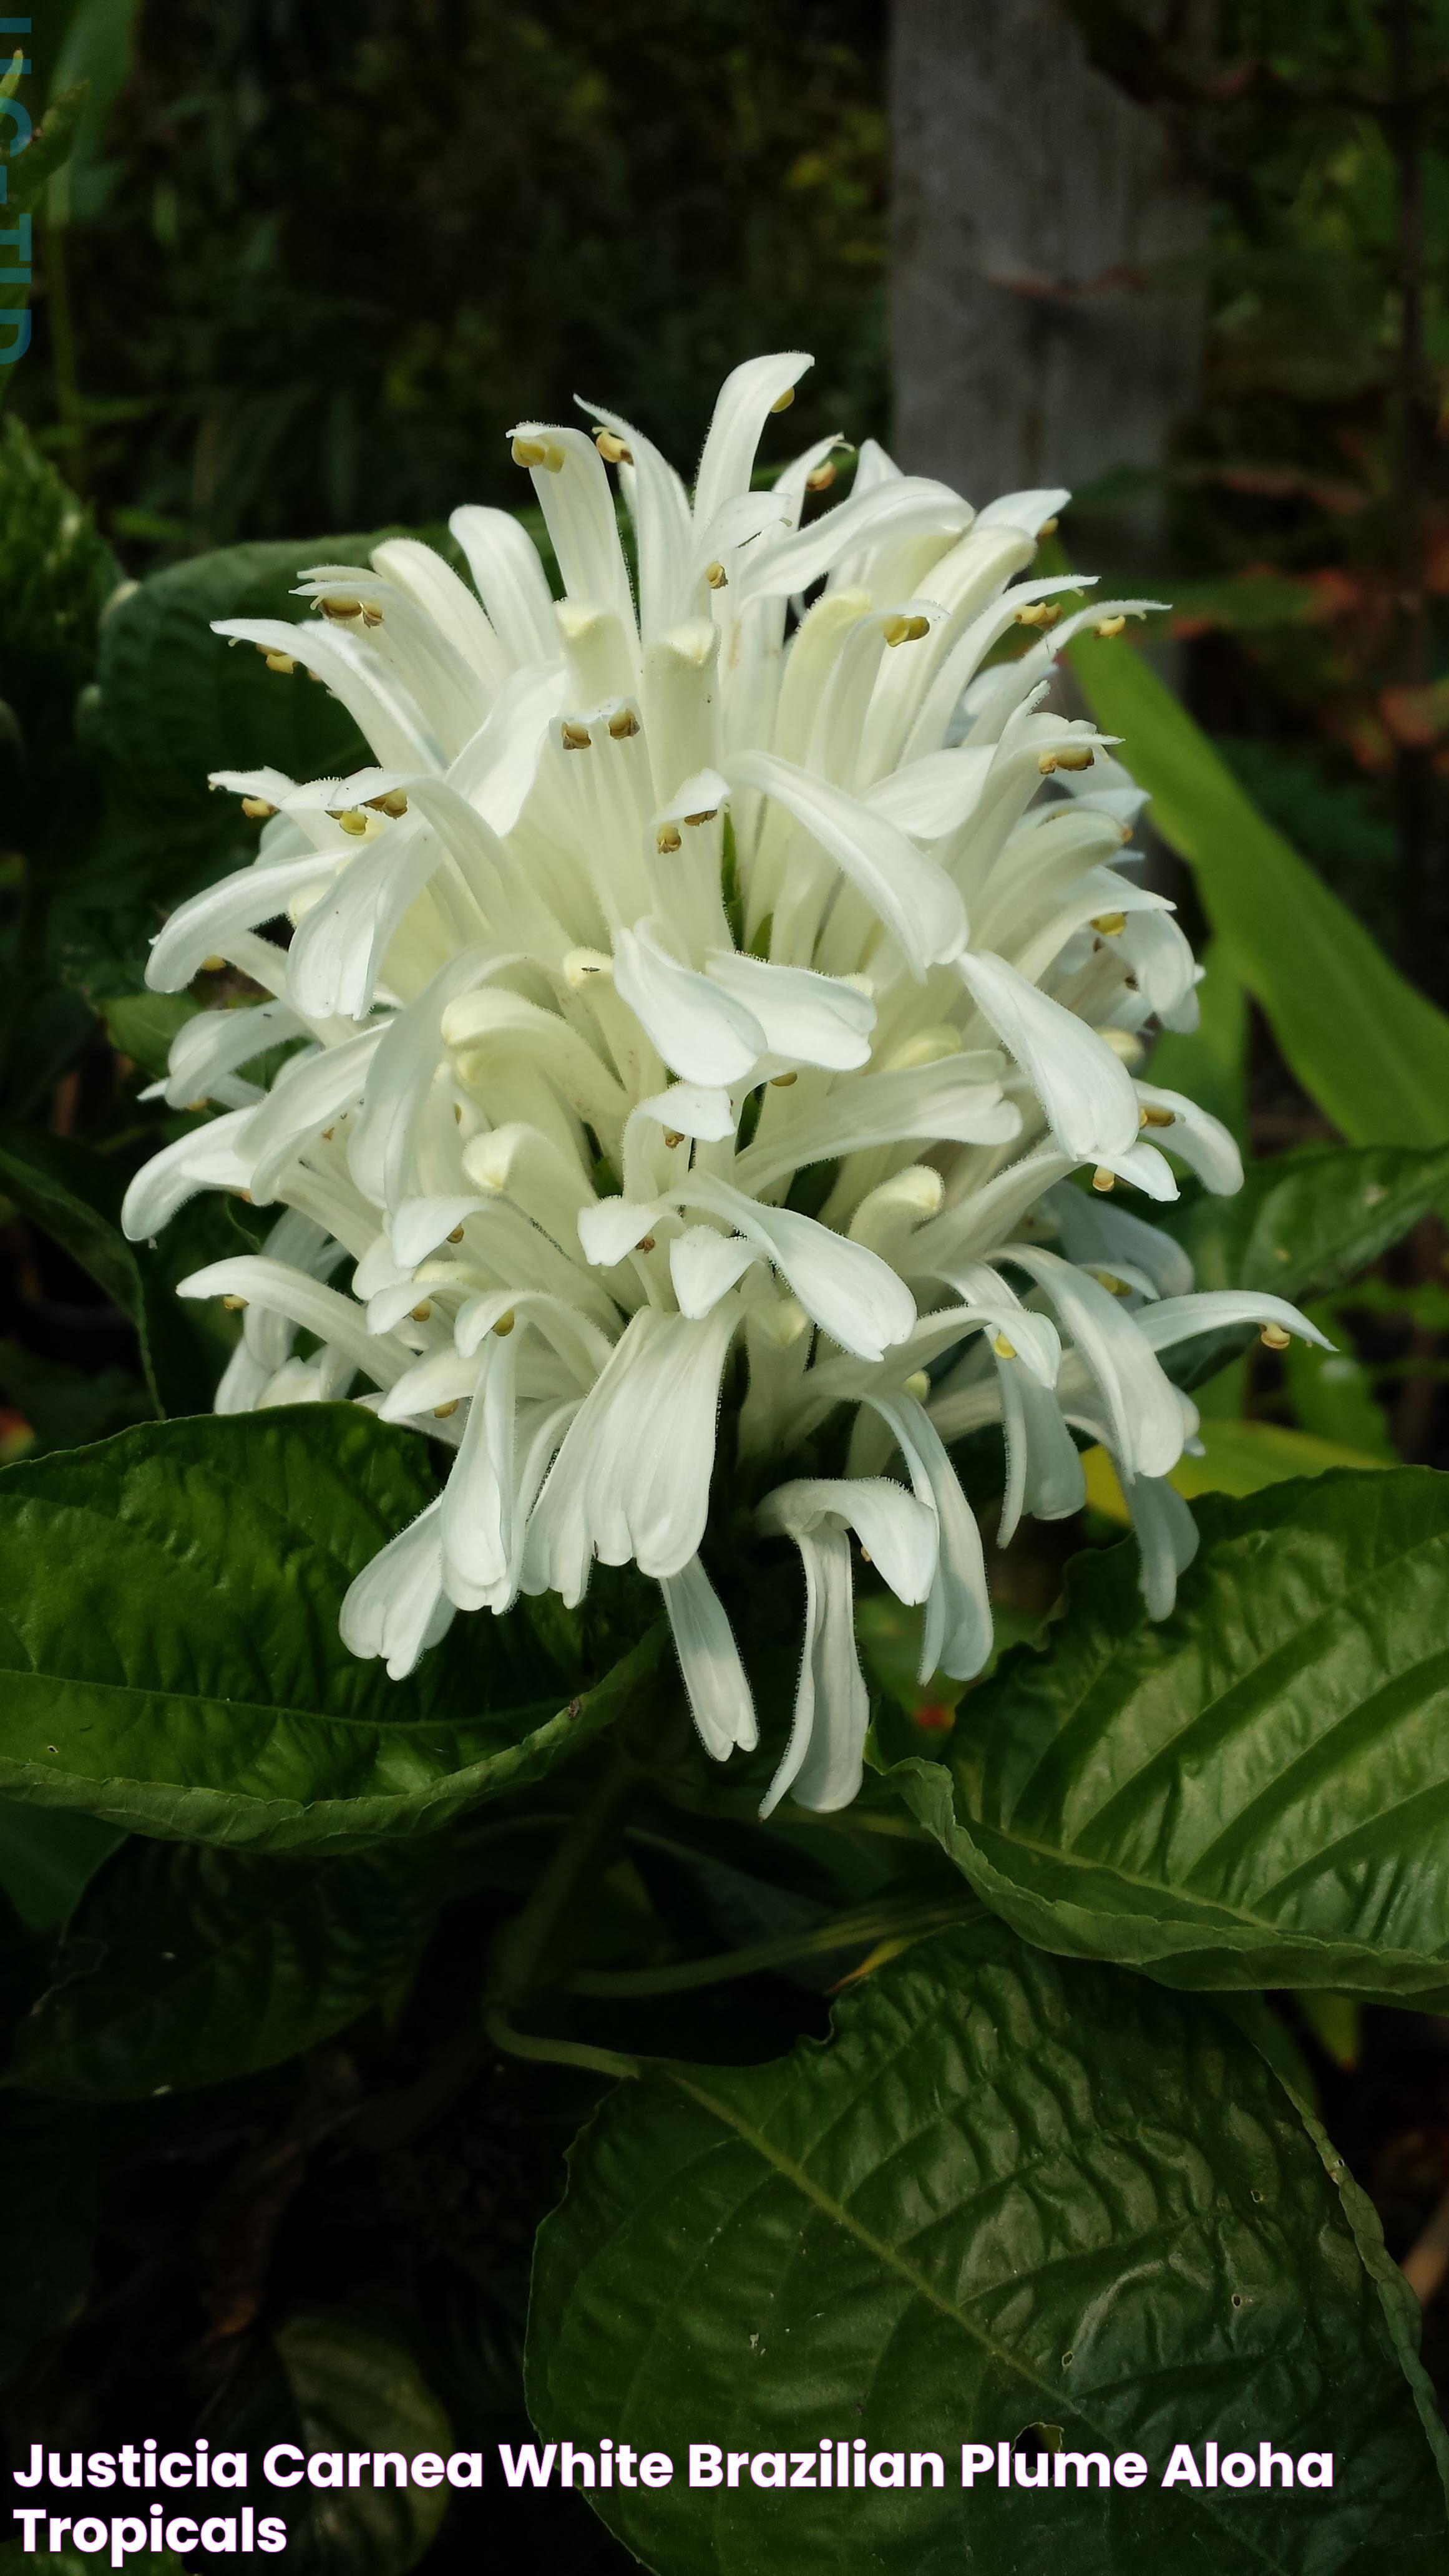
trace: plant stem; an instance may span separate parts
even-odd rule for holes
[[[639,2059],[585,2043],[519,2032],[501,2006],[493,2005],[485,2013],[485,2027],[496,2045],[508,2054],[524,2060],[581,2069],[613,2079],[635,2078],[642,2072]]]
[[[86,498],[88,484],[84,410],[79,388],[77,346],[64,226],[45,224],[46,311],[49,323],[53,388],[58,419],[63,433],[67,476],[76,492]]]
[[[902,1909],[895,1913],[865,1908],[822,1926],[730,1951],[655,1969],[578,1971],[570,1981],[569,1992],[600,1997],[646,1997],[691,1990],[845,1949],[866,1946],[888,1937],[923,1935],[959,1919],[964,1908],[939,1906],[927,1909]]]

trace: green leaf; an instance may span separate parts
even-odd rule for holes
[[[1228,1198],[1201,1193],[1174,1205],[1165,1221],[1192,1258],[1198,1288],[1266,1289],[1300,1303],[1341,1285],[1374,1262],[1449,1194],[1449,1147],[1420,1151],[1374,1146],[1357,1149],[1314,1147],[1248,1165],[1242,1190]]]
[[[1162,835],[1191,865],[1216,940],[1269,1017],[1285,1058],[1300,1082],[1351,1142],[1431,1146],[1449,1137],[1449,1020],[1399,974],[1368,932],[1255,807],[1208,740],[1139,654],[1118,642],[1081,638],[1068,651],[1092,711],[1104,731],[1124,738],[1124,758],[1153,799],[1152,820]]]
[[[213,621],[228,616],[297,618],[302,603],[293,595],[301,570],[317,561],[365,560],[376,536],[248,544],[189,558],[146,580],[116,603],[102,627],[99,668],[100,726],[110,757],[111,803],[95,864],[97,894],[139,885],[151,901],[172,902],[195,882],[254,855],[257,831],[241,817],[236,798],[207,787],[210,771],[271,765],[298,779],[348,773],[368,757],[362,738],[341,704],[299,668],[290,678],[272,672],[247,644],[231,645],[211,631]]]
[[[87,105],[88,85],[82,80],[56,94],[22,151],[0,153],[0,165],[8,173],[7,213],[34,212],[50,183],[72,158]]]
[[[92,1277],[137,1329],[147,1381],[158,1410],[171,1415],[193,1414],[210,1406],[220,1368],[208,1356],[197,1325],[174,1297],[162,1263],[128,1243],[118,1224],[126,1176],[114,1159],[40,1128],[12,1126],[0,1133],[0,1188]]]
[[[0,1133],[0,1189],[78,1263],[132,1321],[139,1323],[142,1303],[139,1273],[135,1256],[117,1223],[125,1176],[105,1157],[45,1130],[12,1128]]]
[[[317,1863],[137,1841],[128,1843],[93,1884],[69,1927],[55,1982],[20,2028],[11,2080],[34,2092],[77,2099],[131,2100],[231,2079],[280,2062],[346,2026],[410,1975],[433,1915],[432,1875],[411,1850]]]
[[[295,2439],[307,2453],[401,2451],[409,2460],[425,2450],[446,2457],[454,2447],[448,2419],[407,2348],[346,2316],[301,2315],[291,2319],[274,2339],[295,2420]],[[402,2576],[422,2558],[442,2522],[450,2493],[446,2485],[430,2490],[409,2485],[401,2489],[382,2485],[333,2490],[301,2488],[289,2513],[289,2563],[315,2576]]]
[[[1320,1988],[1449,2010],[1449,1881],[1442,1864],[1449,1805],[1449,1660],[1443,1606],[1449,1575],[1449,1476],[1402,1468],[1276,1485],[1242,1502],[1209,1496],[1197,1509],[1202,1545],[1168,1621],[1143,1620],[1133,1545],[1078,1558],[1068,1570],[1066,1611],[1042,1652],[1023,1650],[962,1704],[945,1763],[904,1762],[889,1776],[982,1898],[1031,1939],[1052,1950],[1124,1961],[1181,1987]]]
[[[1445,2554],[1444,2446],[1427,2384],[1412,2357],[1409,2303],[1367,2205],[1253,2046],[1214,2008],[1107,1970],[1062,1965],[988,1919],[914,1947],[838,2005],[832,2041],[752,2069],[660,2063],[610,2096],[572,2153],[567,2197],[539,2235],[528,2336],[529,2409],[545,2440],[620,2441],[673,2458],[668,2487],[593,2489],[589,2502],[658,2576],[868,2568],[890,2576],[938,2576],[969,2566],[1027,2576],[1108,2576],[1169,2562],[1177,2576],[1298,2570],[1366,2576],[1395,2553]],[[752,2482],[688,2489],[688,2446],[788,2457],[859,2436],[871,2453],[937,2453],[944,2484],[784,2492]],[[961,2444],[1010,2442],[1036,2426],[1067,2453],[1142,2453],[1150,2472],[1141,2489],[1002,2491],[991,2470],[962,2492]],[[1333,2492],[1244,2496],[1159,2482],[1177,2443],[1257,2453],[1264,2437],[1291,2455],[1332,2450]]]
[[[138,0],[76,0],[54,71],[56,101],[79,86],[84,98],[73,151],[61,166],[49,194],[47,217],[53,225],[92,221],[103,209],[111,176],[101,158],[111,113],[132,72]]]
[[[25,1929],[36,1933],[57,1931],[70,1915],[85,1888],[122,1838],[117,1829],[82,1813],[42,1809],[9,1800],[0,1800],[0,1884]]]
[[[10,2380],[39,2344],[63,2332],[81,2312],[89,2287],[94,2223],[94,2162],[88,2125],[73,2112],[61,2113],[54,2106],[13,2096],[0,2101],[0,2365],[0,2381]]]
[[[181,1027],[197,1013],[198,1003],[188,994],[163,994],[142,991],[112,995],[97,1003],[110,1043],[121,1053],[127,1055],[146,1073],[157,1079],[167,1074],[171,1044]]]
[[[142,1426],[91,1450],[23,1462],[0,1473],[0,1540],[8,1577],[0,1641],[0,1794],[86,1811],[155,1837],[265,1849],[330,1848],[433,1827],[480,1801],[540,1777],[643,1694],[660,1659],[660,1637],[652,1633],[597,1685],[572,1698],[541,1653],[527,1613],[462,1621],[405,1682],[345,1651],[336,1626],[347,1583],[436,1493],[425,1442],[341,1404]]]

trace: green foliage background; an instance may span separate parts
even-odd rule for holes
[[[7,1004],[0,1041],[0,1549],[0,2379],[8,2453],[139,2439],[485,2450],[526,2434],[791,2447],[859,2429],[874,2442],[1284,2440],[1341,2452],[1334,2505],[1046,2512],[1027,2530],[984,2497],[971,2548],[1039,2576],[1067,2546],[1104,2576],[1172,2547],[1185,2567],[1352,2576],[1445,2558],[1445,2326],[1431,2307],[1426,2344],[1397,2266],[1449,2180],[1446,1564],[1449,600],[1449,9],[1225,0],[1206,61],[1169,13],[1073,0],[1097,62],[1170,119],[1208,202],[1204,389],[1157,476],[1183,692],[1123,643],[1075,648],[1075,684],[1154,794],[1159,853],[1211,958],[1202,1032],[1162,1043],[1153,1070],[1225,1115],[1251,1152],[1244,1195],[1168,1211],[1203,1283],[1306,1298],[1340,1347],[1279,1358],[1222,1334],[1182,1356],[1204,1412],[1203,1549],[1170,1622],[1145,1630],[1113,1489],[995,1569],[1007,1655],[977,1690],[914,1683],[909,1623],[882,1594],[862,1602],[875,1768],[848,1816],[752,1824],[763,1772],[714,1773],[681,1725],[643,1586],[466,1624],[402,1687],[342,1653],[335,1612],[348,1576],[432,1491],[419,1445],[350,1409],[211,1418],[228,1323],[177,1305],[173,1280],[257,1233],[237,1203],[186,1213],[159,1247],[125,1244],[116,1217],[128,1172],[191,1118],[140,1100],[181,1017],[237,998],[224,974],[164,1001],[141,987],[144,940],[182,893],[248,856],[248,830],[202,783],[218,763],[327,769],[350,748],[332,701],[214,643],[212,616],[284,612],[298,564],[473,500],[517,501],[506,428],[598,394],[687,459],[721,373],[761,345],[813,346],[800,434],[887,428],[885,21],[876,5],[365,0],[343,13],[292,0],[60,0],[36,23],[32,98],[51,112],[8,176],[37,219],[36,345],[7,381],[0,437],[0,891]],[[467,2565],[813,2570],[853,2547],[911,2574],[961,2565],[962,2523],[873,2495],[867,2521],[786,2517],[769,2493],[585,2502],[491,2488],[483,2500],[349,2493],[295,2504],[288,2565],[333,2576]],[[797,1603],[772,1576],[749,1605],[761,1666],[788,1697]],[[1083,561],[1142,486],[1115,477],[1063,532]],[[1000,1468],[968,1455],[963,1470],[985,1513]]]

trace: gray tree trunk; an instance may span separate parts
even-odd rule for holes
[[[941,476],[980,504],[999,491],[1059,483],[1080,490],[1117,466],[1157,466],[1173,423],[1193,400],[1202,336],[1202,299],[1191,270],[1204,236],[1204,209],[1178,169],[1162,122],[1096,71],[1061,0],[894,0],[891,71],[893,151],[893,343],[896,453],[907,469]],[[1149,537],[1155,513],[1149,500],[1119,532],[1129,553]]]

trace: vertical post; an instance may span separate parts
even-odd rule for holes
[[[1095,68],[1062,0],[894,0],[891,69],[893,156],[893,342],[897,451],[908,469],[940,474],[980,502],[1001,490],[1059,482],[1079,488],[1120,466],[1157,467],[1173,422],[1193,399],[1202,331],[1202,292],[1191,272],[1203,236],[1204,212],[1158,113],[1131,100]],[[1156,516],[1149,498],[1137,515],[1140,540]]]

